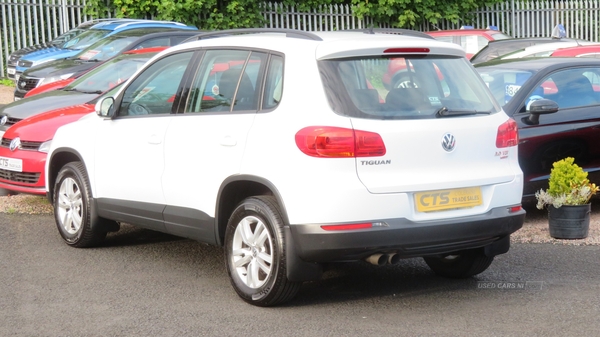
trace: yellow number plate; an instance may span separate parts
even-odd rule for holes
[[[465,208],[480,205],[483,203],[481,191],[479,187],[471,187],[473,188],[468,188],[445,190],[429,191],[416,193],[414,197],[417,211],[422,212],[429,212],[450,209]]]

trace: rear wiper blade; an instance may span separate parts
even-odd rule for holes
[[[490,113],[489,111],[485,111],[469,110],[462,109],[458,110],[450,109],[445,106],[439,109],[438,109],[436,113],[436,117],[446,117],[459,116],[470,115],[485,114],[489,115]]]

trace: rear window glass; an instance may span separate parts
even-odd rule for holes
[[[488,91],[481,79],[465,58],[415,55],[416,56],[356,58],[318,61],[321,75],[330,105],[336,113],[347,116],[374,119],[410,119],[437,118],[442,110],[470,113],[494,113],[501,110]]]

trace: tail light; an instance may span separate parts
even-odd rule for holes
[[[518,146],[518,128],[516,122],[512,118],[499,126],[497,134],[496,143],[496,148],[502,148],[514,146]]]
[[[386,148],[380,135],[372,132],[349,129],[345,128],[321,126],[313,126],[304,128],[297,132],[295,136],[295,140],[298,147],[302,152],[310,156],[325,158],[370,157],[382,156],[386,154]]]

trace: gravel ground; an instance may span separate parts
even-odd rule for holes
[[[12,87],[0,85],[0,104],[7,104],[13,101],[14,99],[14,87]]]
[[[592,204],[592,210],[589,235],[586,239],[578,240],[560,240],[554,239],[549,236],[547,217],[547,211],[543,210],[537,210],[533,204],[525,204],[524,207],[527,211],[526,221],[522,229],[513,234],[512,239],[513,242],[527,243],[548,243],[564,245],[600,245],[600,199],[596,199]],[[17,195],[0,196],[0,212],[5,213],[34,214],[52,214],[52,208],[45,197],[21,194]],[[13,101],[13,94],[14,88],[0,85],[0,104],[6,104]]]

